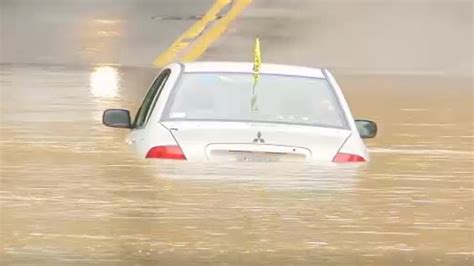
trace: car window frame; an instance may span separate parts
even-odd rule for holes
[[[146,127],[158,99],[161,93],[171,74],[171,69],[167,68],[160,73],[155,80],[150,88],[145,95],[139,108],[135,116],[133,123],[133,129],[141,129]],[[144,104],[147,99],[152,99],[146,111],[145,116],[141,125],[137,125],[138,116],[142,110]],[[152,94],[148,93],[152,92]]]

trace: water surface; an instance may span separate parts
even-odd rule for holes
[[[468,265],[474,263],[473,192],[473,133],[472,79],[405,75],[338,75],[355,117],[376,120],[380,127],[379,138],[367,141],[373,162],[358,167],[350,166],[287,164],[201,164],[137,160],[128,150],[124,142],[126,131],[101,126],[102,109],[117,107],[130,108],[133,114],[156,73],[155,69],[106,66],[89,68],[53,66],[1,65],[0,70],[1,108],[0,255],[2,264],[41,265],[90,264],[156,264],[183,265],[187,264],[296,265],[334,264],[361,265]]]

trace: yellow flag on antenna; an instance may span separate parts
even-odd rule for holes
[[[261,60],[261,56],[260,43],[259,38],[256,38],[254,52],[254,64],[253,68],[254,76],[254,87],[255,87],[258,81],[260,76]]]
[[[261,60],[261,56],[260,43],[259,38],[256,38],[254,52],[254,61],[253,72],[254,76],[253,89],[253,95],[251,99],[251,110],[255,112],[258,111],[257,102],[257,94],[255,89],[260,77]]]

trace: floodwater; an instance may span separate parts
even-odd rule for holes
[[[134,112],[157,71],[153,69],[106,66],[86,68],[76,67],[21,65],[0,65],[1,110],[0,265],[50,265],[81,264],[116,265],[208,265],[319,265],[323,264],[354,265],[472,265],[474,261],[473,136],[473,94],[472,79],[408,75],[388,76],[337,75],[356,117],[378,121],[380,133],[377,139],[367,141],[373,162],[359,166],[310,165],[296,164],[200,164],[138,160],[126,149],[124,130],[107,128],[101,125],[102,109],[117,107],[129,108]]]

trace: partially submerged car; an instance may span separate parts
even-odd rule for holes
[[[127,141],[141,158],[173,159],[195,161],[247,161],[270,162],[293,161],[350,162],[362,162],[370,159],[362,138],[374,138],[378,129],[374,122],[366,120],[354,120],[348,105],[335,79],[328,70],[286,65],[262,64],[256,86],[252,63],[218,62],[195,62],[193,63],[174,63],[164,68],[157,77],[148,91],[133,121],[128,110],[118,109],[107,109],[103,115],[103,124],[112,127],[131,129]]]

